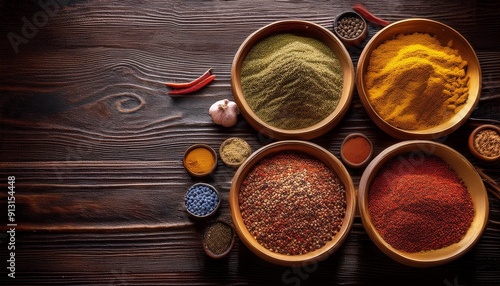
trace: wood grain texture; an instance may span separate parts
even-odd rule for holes
[[[500,201],[490,196],[490,216],[487,228],[479,243],[465,256],[447,265],[429,269],[414,269],[397,264],[384,255],[370,240],[358,217],[343,247],[325,261],[315,265],[293,268],[271,265],[257,258],[239,240],[227,259],[215,262],[203,254],[199,238],[204,224],[190,219],[183,208],[183,194],[191,184],[201,181],[216,185],[223,197],[217,218],[230,220],[227,196],[234,171],[219,162],[215,174],[203,179],[191,178],[183,169],[181,159],[186,148],[195,143],[206,143],[216,149],[229,136],[243,137],[255,150],[273,141],[254,130],[242,117],[234,128],[225,128],[214,125],[208,115],[208,107],[217,100],[231,97],[230,70],[233,57],[243,40],[255,30],[276,20],[291,19],[309,20],[331,29],[334,16],[352,7],[353,1],[267,1],[263,0],[207,1],[158,0],[146,1],[54,0],[49,15],[36,0],[0,1],[0,186],[4,191],[0,192],[0,280],[2,285],[325,285],[333,284],[352,285],[493,285],[500,280]],[[478,162],[467,149],[467,138],[473,128],[482,123],[500,124],[500,22],[498,1],[402,1],[372,1],[364,3],[374,14],[390,21],[419,16],[440,21],[459,31],[474,47],[482,67],[483,83],[480,101],[470,120],[453,134],[437,140],[454,148],[500,183],[500,167]],[[384,133],[370,121],[355,91],[350,109],[340,124],[322,137],[311,140],[339,156],[340,143],[347,134],[356,131],[365,133],[375,144],[375,155],[398,141]],[[16,280],[6,280],[7,234],[7,176],[16,176]],[[180,82],[193,80],[211,66],[217,79],[201,91],[176,99],[168,97],[165,82]],[[349,47],[355,66],[362,49]],[[362,170],[350,170],[354,183],[359,183]],[[14,46],[9,39],[14,34],[23,38],[23,42]],[[380,27],[370,26],[368,39],[378,31]],[[36,26],[31,31],[25,21]]]

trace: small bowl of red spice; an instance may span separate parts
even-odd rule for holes
[[[423,140],[409,140],[392,145],[376,156],[366,168],[360,180],[358,196],[360,214],[365,229],[372,240],[386,255],[403,264],[415,267],[430,267],[444,264],[459,258],[472,248],[480,238],[487,224],[489,207],[487,194],[483,181],[470,162],[462,155],[453,149],[441,143]]]
[[[497,163],[500,159],[500,127],[490,124],[483,124],[472,131],[469,137],[468,143],[469,149],[474,156],[479,159],[485,162],[492,163]]]
[[[306,265],[325,259],[338,249],[345,240],[353,223],[356,205],[356,194],[352,180],[348,172],[339,159],[322,147],[313,143],[297,140],[286,140],[269,144],[254,152],[239,168],[233,178],[229,195],[231,215],[236,232],[244,244],[255,254],[262,259],[275,264],[287,266]]]
[[[348,166],[352,168],[361,168],[366,166],[369,162],[373,153],[373,146],[371,142],[368,137],[361,133],[351,133],[345,137],[341,145],[340,152],[341,158],[344,163]]]

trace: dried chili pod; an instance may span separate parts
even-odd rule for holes
[[[168,92],[169,95],[177,95],[188,94],[199,90],[207,85],[212,81],[215,79],[215,75],[209,75],[209,76],[205,78],[193,85],[186,88],[178,89],[174,89]]]
[[[366,20],[374,24],[379,25],[384,27],[390,24],[390,22],[377,17],[370,12],[365,6],[359,3],[358,3],[353,6],[353,10],[360,14]]]
[[[167,86],[174,89],[179,89],[188,88],[195,85],[199,83],[210,76],[212,71],[212,68],[211,68],[206,71],[206,72],[196,79],[190,82],[180,83],[166,83]]]

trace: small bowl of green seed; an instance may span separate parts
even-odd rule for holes
[[[359,46],[363,42],[367,35],[367,25],[365,20],[357,13],[352,11],[348,11],[340,14],[335,18],[334,23],[334,32],[340,39],[343,43],[354,46]]]

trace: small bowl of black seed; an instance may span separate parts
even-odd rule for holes
[[[218,220],[212,222],[207,225],[203,233],[203,246],[206,254],[210,257],[215,259],[219,259],[225,257],[231,250],[234,244],[235,240],[235,232],[233,228],[230,224],[223,221]]]
[[[340,14],[335,18],[334,23],[334,31],[335,33],[343,43],[354,46],[359,46],[363,42],[367,35],[367,24],[365,20],[357,13],[353,11],[348,11]]]
[[[220,197],[218,192],[215,187],[209,184],[203,183],[196,183],[189,188],[185,196],[185,205],[187,212],[196,218],[207,218],[211,216],[218,210],[220,203]]]

